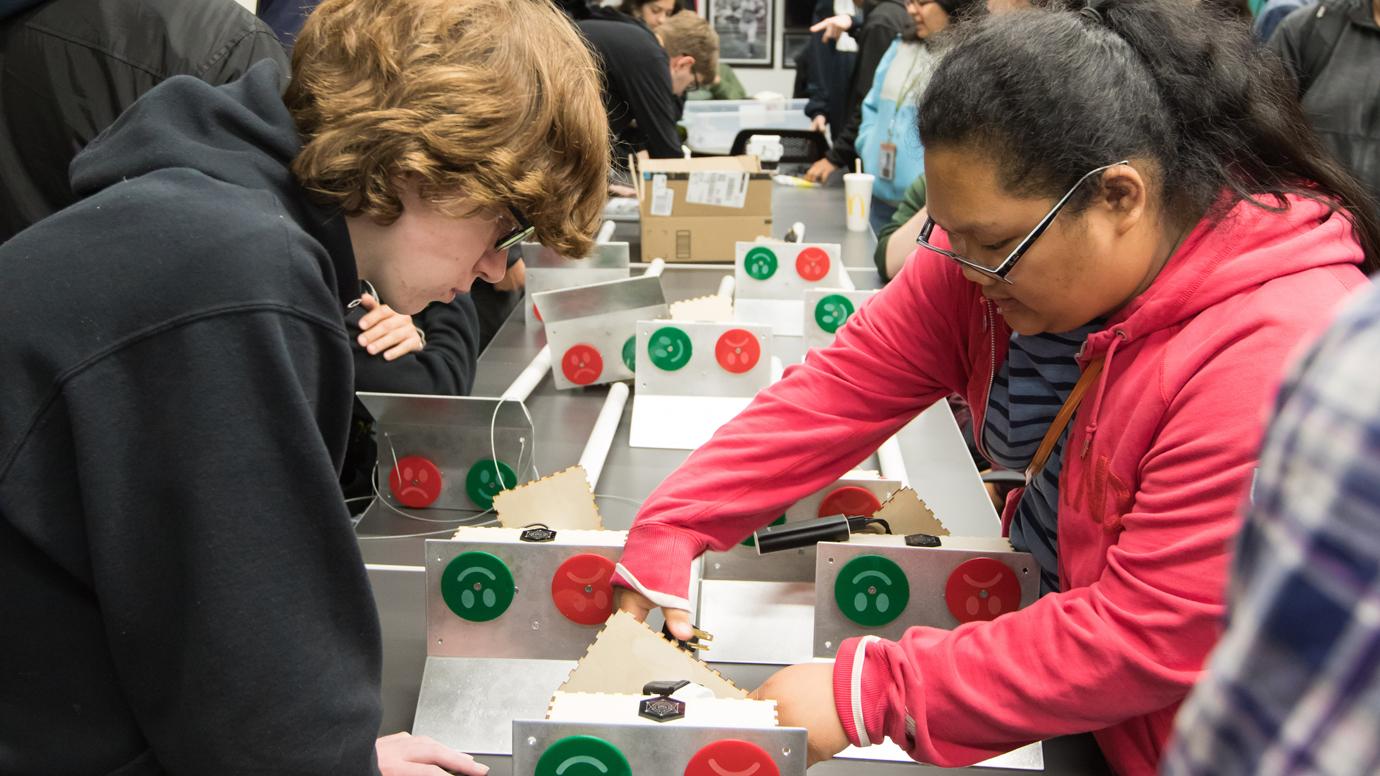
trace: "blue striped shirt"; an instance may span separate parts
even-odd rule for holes
[[[1012,335],[1007,359],[993,379],[983,430],[983,447],[994,464],[1015,471],[1025,471],[1058,412],[1082,373],[1075,357],[1089,334],[1102,328],[1100,320],[1068,333],[1046,333],[1030,336]],[[1057,524],[1059,477],[1066,431],[1057,442],[1041,473],[1028,485],[1018,505],[1010,527],[1010,538],[1015,549],[1032,553],[1041,570],[1041,594],[1058,591]]]

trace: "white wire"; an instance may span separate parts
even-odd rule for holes
[[[502,405],[511,399],[500,397],[497,401],[494,411],[491,417],[490,434],[491,450],[495,476],[500,485],[505,490],[510,487],[503,479],[502,474],[498,466],[498,455],[496,447],[496,425],[497,417]],[[528,423],[532,439],[532,446],[530,458],[530,464],[534,479],[540,479],[541,475],[535,461],[536,454],[535,425],[530,413],[523,401],[518,402]],[[522,449],[520,449],[516,475],[520,478],[525,468],[522,463]],[[525,438],[520,437],[520,441],[525,448]],[[519,484],[515,482],[513,486]]]
[[[627,497],[608,494],[603,494],[595,493],[594,496],[597,499],[605,499],[626,502],[640,507],[644,502],[640,500]]]

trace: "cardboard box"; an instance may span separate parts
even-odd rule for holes
[[[644,262],[660,256],[668,262],[731,262],[735,259],[735,243],[772,235],[772,179],[769,173],[762,172],[757,158],[751,156],[681,159],[638,159],[635,175],[640,203],[641,251]]]

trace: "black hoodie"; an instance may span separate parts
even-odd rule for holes
[[[218,88],[185,76],[153,88],[77,158],[72,166],[74,189],[84,199],[0,246],[0,332],[0,644],[0,774],[372,774],[379,719],[379,621],[336,478],[349,430],[353,373],[342,304],[358,294],[353,255],[342,219],[309,203],[287,169],[301,142],[279,95],[277,64],[264,61],[239,81]]]

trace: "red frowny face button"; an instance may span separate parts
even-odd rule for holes
[[[684,776],[780,776],[779,769],[768,753],[761,747],[751,742],[734,739],[725,739],[708,744],[693,755],[684,772]]]
[[[746,373],[756,366],[761,356],[761,348],[758,338],[749,331],[742,329],[730,329],[718,337],[715,348],[715,357],[720,366],[727,371],[736,374]]]

